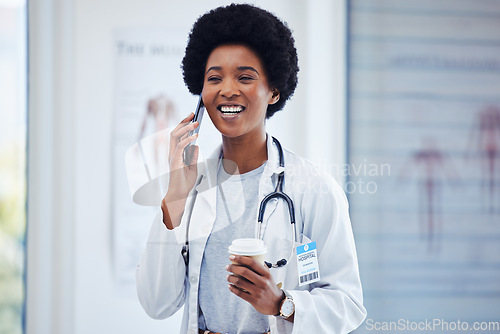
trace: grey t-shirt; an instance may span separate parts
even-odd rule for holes
[[[200,308],[199,327],[214,332],[236,334],[259,333],[267,332],[269,328],[268,316],[257,312],[252,305],[229,291],[227,277],[228,273],[224,268],[230,263],[229,258],[228,247],[235,238],[252,238],[256,237],[258,205],[258,195],[259,181],[265,166],[264,164],[258,168],[247,173],[236,175],[228,175],[222,166],[218,170],[218,180],[225,180],[218,186],[216,209],[216,220],[212,232],[208,238],[201,266],[199,293],[199,304]]]

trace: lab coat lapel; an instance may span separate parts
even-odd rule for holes
[[[217,172],[221,149],[220,146],[209,158],[198,165],[200,182],[195,187],[196,197],[191,218],[191,222],[189,232],[190,243],[194,246],[204,249],[207,240],[212,230],[216,216]],[[203,255],[203,251],[199,252],[190,253],[199,257],[194,261],[200,261]]]

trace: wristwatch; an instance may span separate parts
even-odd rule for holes
[[[295,305],[292,296],[285,290],[281,290],[285,293],[285,298],[281,303],[279,316],[284,319],[286,319],[293,315],[293,314],[295,310]]]

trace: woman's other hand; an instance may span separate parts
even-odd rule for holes
[[[269,269],[261,263],[255,261],[253,258],[246,256],[231,255],[230,259],[233,263],[229,264],[225,269],[230,273],[227,279],[229,283],[229,288],[231,292],[250,303],[258,312],[267,315],[275,315],[279,314],[281,302],[284,298],[284,293],[276,284],[273,280]]]
[[[187,197],[189,193],[193,188],[196,181],[197,173],[197,162],[199,151],[199,146],[193,146],[193,152],[189,166],[184,163],[184,149],[198,137],[197,133],[189,137],[189,132],[199,126],[198,122],[190,123],[194,116],[194,113],[192,113],[181,121],[170,134],[169,159],[169,163],[170,173],[168,190],[166,195],[163,199],[161,205],[163,213],[163,221],[167,228],[172,229],[178,226],[180,223]]]

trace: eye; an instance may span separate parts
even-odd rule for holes
[[[210,76],[212,77],[208,77],[207,80],[209,82],[217,82],[221,80],[219,77],[215,76]]]
[[[247,75],[243,75],[239,77],[239,80],[246,82],[244,81],[251,81],[255,79],[251,76]]]

